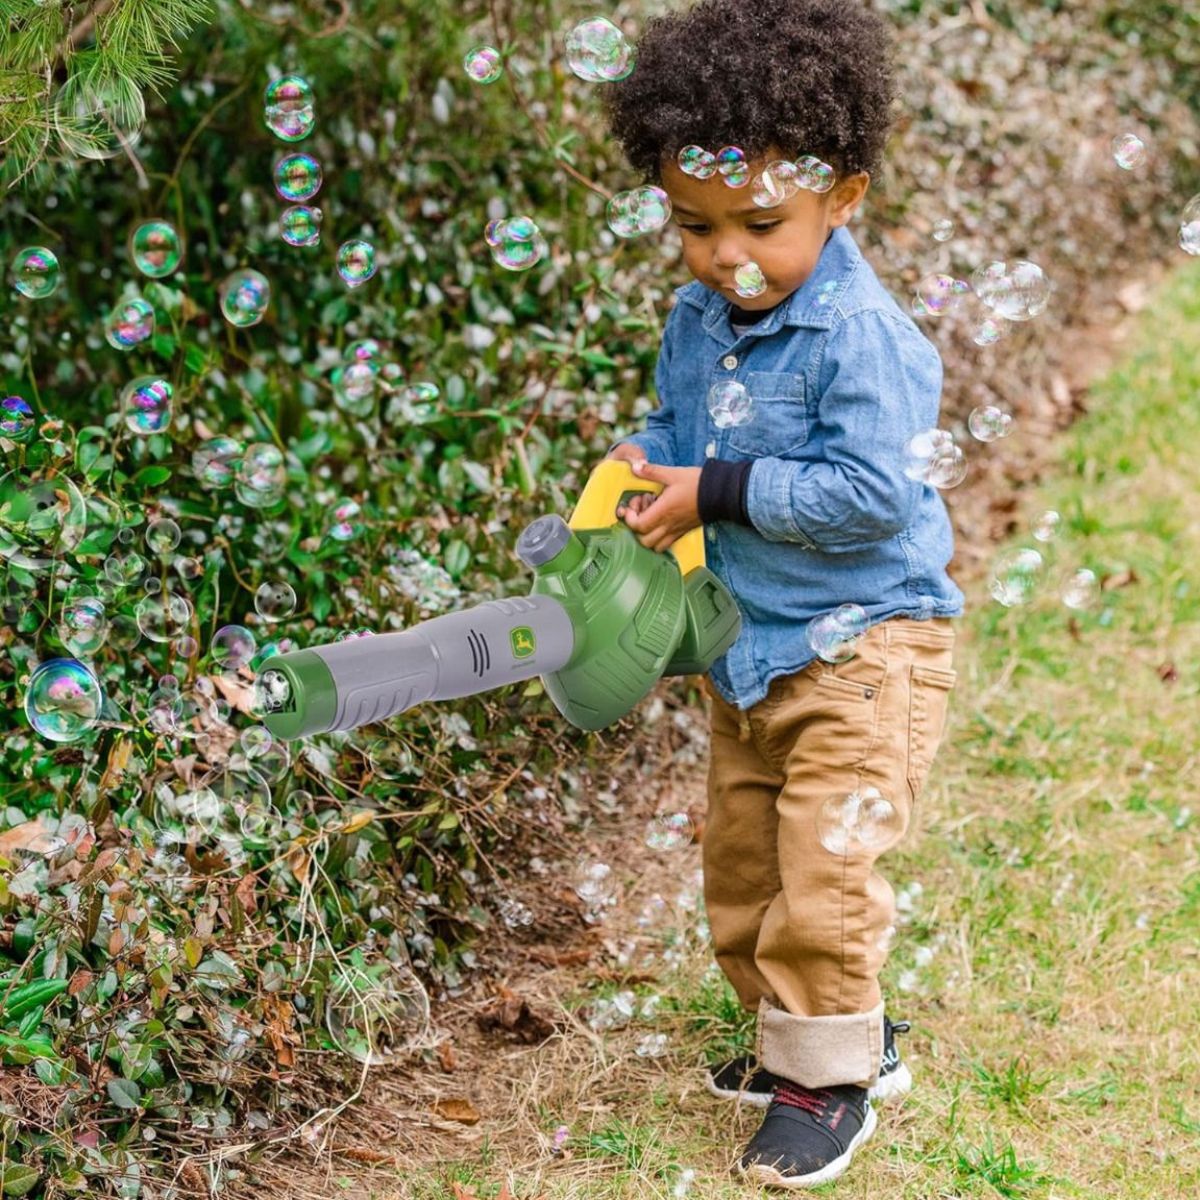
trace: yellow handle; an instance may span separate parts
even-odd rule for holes
[[[661,483],[638,479],[633,473],[630,462],[620,459],[603,459],[592,471],[568,523],[572,530],[606,529],[618,522],[617,508],[632,495],[645,492],[657,494],[664,488]],[[697,526],[675,541],[668,551],[675,556],[682,574],[686,577],[694,567],[705,565],[703,529]]]

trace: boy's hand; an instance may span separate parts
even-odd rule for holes
[[[616,515],[624,518],[626,524],[638,534],[642,545],[656,551],[665,551],[684,534],[701,524],[698,511],[698,490],[701,468],[681,468],[661,466],[644,460],[636,460],[631,463],[632,470],[639,478],[664,484],[663,490],[656,496],[645,494],[631,499],[628,506],[619,508]]]

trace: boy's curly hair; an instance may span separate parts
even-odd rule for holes
[[[691,143],[713,151],[730,144],[740,146],[751,159],[775,145],[790,159],[811,154],[830,164],[840,177],[862,171],[876,174],[888,133],[894,89],[890,28],[886,20],[857,0],[701,0],[691,10],[649,19],[637,44],[637,67],[627,79],[603,86],[610,126],[633,167],[649,179],[659,180],[663,161]]]

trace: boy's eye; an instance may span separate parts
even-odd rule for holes
[[[677,222],[677,224],[680,228],[692,233],[701,234],[708,232],[708,226],[703,224],[695,224],[691,223]]]
[[[765,233],[778,227],[782,223],[777,221],[762,223],[755,223],[748,226],[751,231],[757,233]]]

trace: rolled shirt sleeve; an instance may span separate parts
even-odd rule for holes
[[[755,460],[749,478],[746,508],[752,524],[767,540],[799,542],[809,548],[834,553],[850,552],[892,537],[905,529],[913,518],[924,484],[907,478],[904,467],[906,445],[916,433],[936,425],[942,384],[942,365],[937,350],[925,337],[882,311],[866,310],[850,317],[831,334],[816,372],[815,423],[823,428],[824,454],[821,462],[764,457]]]
[[[644,431],[621,439],[610,447],[610,451],[620,444],[631,443],[643,449],[649,461],[666,466],[678,466],[675,435],[676,421],[676,398],[670,385],[671,365],[675,336],[673,327],[677,322],[678,305],[669,315],[664,327],[662,340],[656,365],[655,388],[659,407],[648,414]]]

